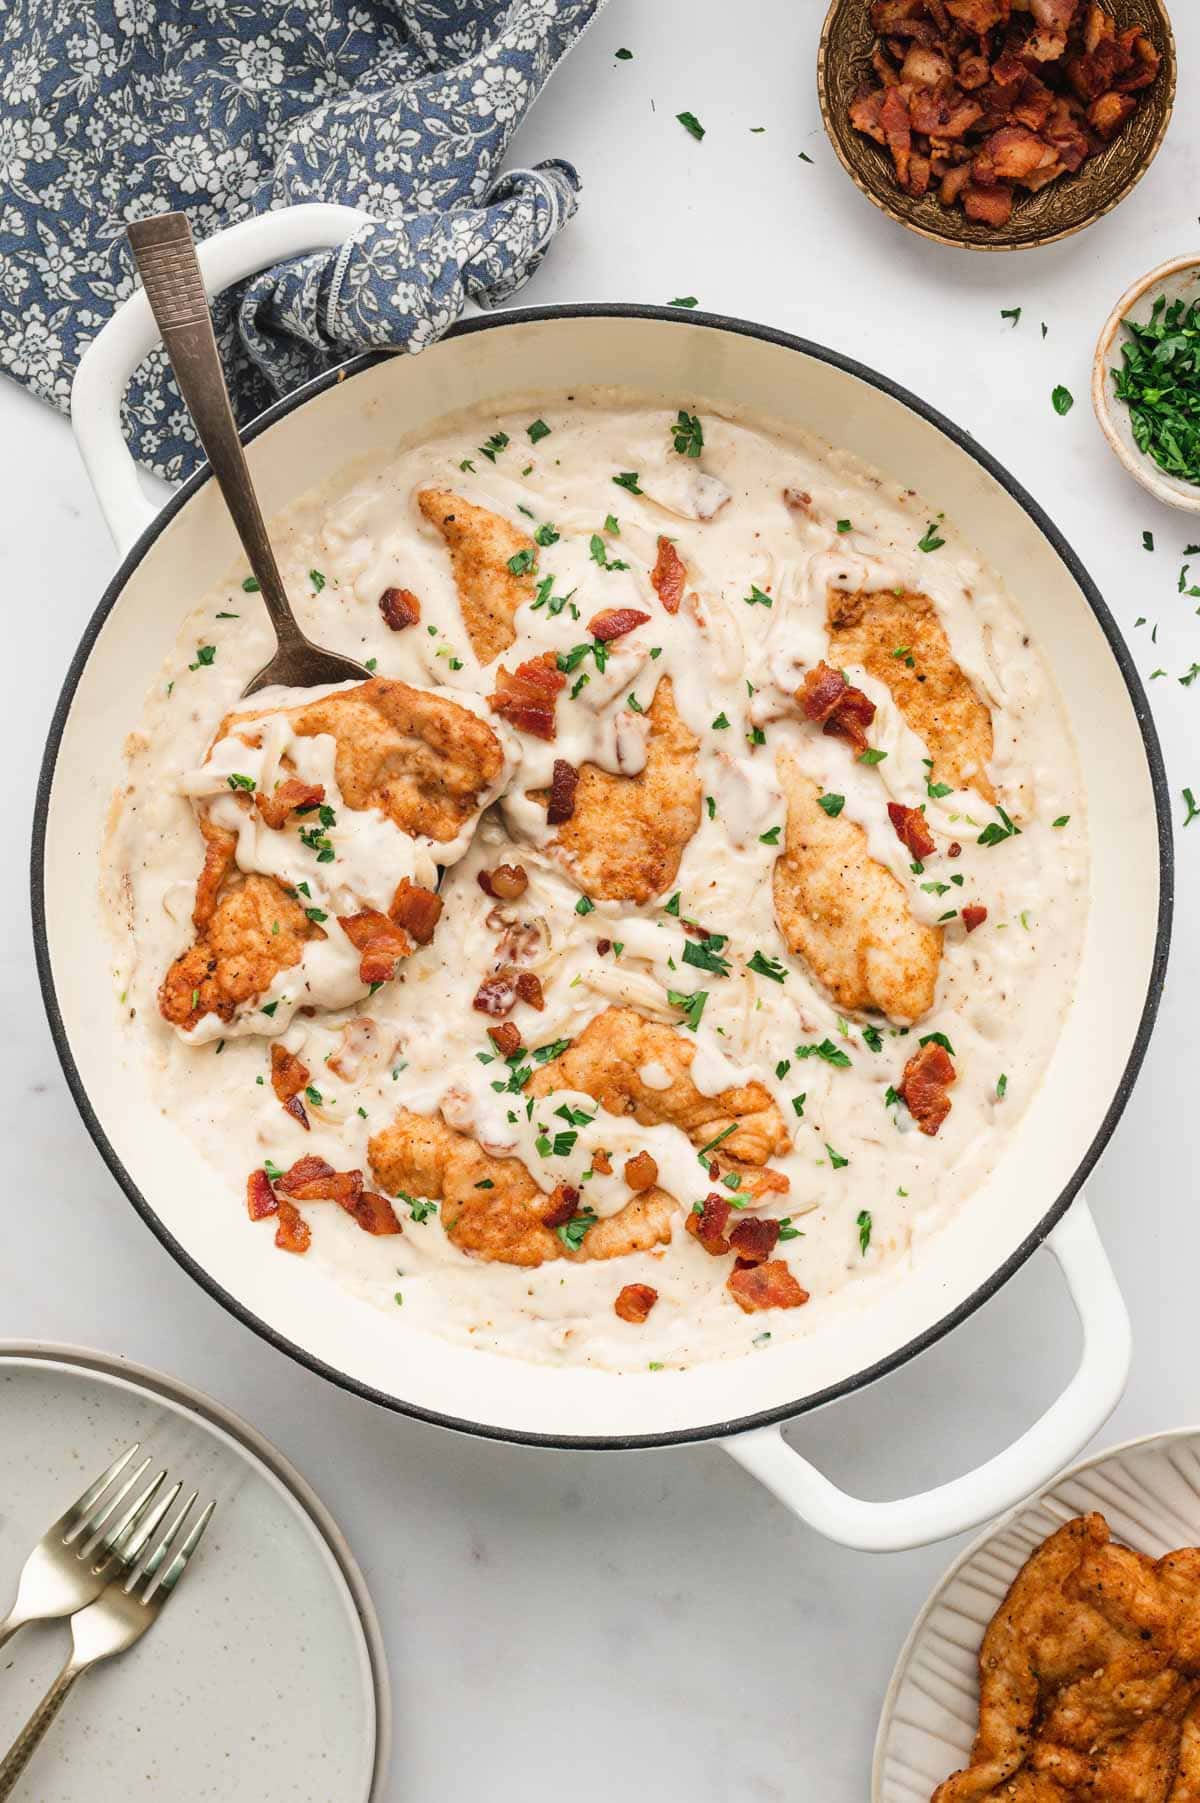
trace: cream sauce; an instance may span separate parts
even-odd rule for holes
[[[451,489],[530,533],[546,525],[536,576],[554,579],[542,605],[522,607],[504,663],[592,644],[586,622],[601,608],[635,606],[651,620],[613,645],[602,669],[589,648],[568,671],[554,744],[509,734],[505,794],[450,848],[407,839],[379,815],[342,809],[329,739],[296,739],[275,715],[259,752],[212,736],[269,649],[268,625],[237,571],[193,611],[128,747],[129,770],[107,846],[105,883],[121,938],[118,978],[128,1059],[151,1070],[165,1108],[220,1167],[231,1209],[243,1210],[243,1180],[254,1166],[316,1152],[338,1168],[367,1168],[366,1142],[401,1106],[442,1116],[495,1154],[520,1157],[545,1190],[573,1181],[601,1216],[627,1201],[623,1162],[648,1149],[681,1214],[669,1247],[612,1261],[515,1269],[468,1259],[447,1240],[436,1212],[405,1221],[403,1238],[371,1240],[332,1204],[307,1204],[315,1258],[395,1317],[397,1333],[427,1331],[527,1359],[634,1369],[688,1365],[816,1330],[852,1289],[894,1278],[991,1170],[1039,1079],[1070,1003],[1087,908],[1087,831],[1072,740],[1052,680],[1009,595],[946,522],[942,549],[920,552],[929,504],[820,443],[699,409],[706,443],[698,461],[672,449],[673,411],[608,392],[559,400],[541,394],[498,415],[465,416],[299,503],[273,526],[282,572],[306,632],[396,678],[445,691],[485,716],[494,673],[472,657],[443,541],[422,520],[413,497],[426,484]],[[695,1039],[694,1081],[708,1094],[755,1077],[772,1092],[794,1136],[787,1197],[765,1203],[798,1231],[778,1250],[813,1297],[806,1308],[745,1316],[724,1289],[730,1260],[710,1258],[683,1230],[683,1214],[711,1188],[691,1143],[673,1127],[641,1128],[571,1094],[528,1108],[470,1003],[506,935],[507,952],[542,979],[545,1013],[519,1004],[512,1016],[530,1048],[573,1037],[610,1002],[627,1004]],[[335,934],[272,987],[280,1006],[178,1035],[156,1013],[156,986],[185,944],[201,846],[191,803],[206,797],[239,834],[238,864],[306,880],[328,914],[351,897],[382,908],[401,874],[428,882],[434,862],[447,866],[437,936],[365,1001],[350,948]],[[871,853],[903,883],[914,914],[931,923],[969,899],[987,904],[988,924],[970,937],[949,923],[933,1012],[910,1034],[881,1021],[844,1019],[778,934],[770,880],[785,822],[775,758],[784,746],[867,834]],[[970,791],[928,797],[924,746],[880,683],[847,667],[878,708],[869,738],[887,757],[873,768],[798,717],[786,698],[828,647],[824,618],[829,587],[914,589],[931,596],[957,659],[991,710],[996,747],[988,774],[1021,834],[985,847],[976,838],[996,812]],[[632,775],[645,763],[645,714],[664,675],[699,746],[703,815],[671,891],[641,909],[602,901],[580,916],[578,890],[553,857],[544,811],[526,792],[547,787],[556,757]],[[294,839],[256,827],[228,791],[231,772],[267,782],[285,751],[303,777],[324,783],[342,825],[337,864],[296,861]],[[887,1099],[920,1035],[936,1029],[953,1043],[958,1076],[950,1118],[932,1139]],[[308,1135],[284,1114],[270,1087],[266,1033],[280,1035],[314,1072]],[[963,855],[916,874],[887,817],[888,800],[923,804],[936,837],[959,839]],[[668,617],[648,581],[660,533],[674,537],[699,603]],[[685,965],[683,917],[728,937],[724,978]],[[523,863],[531,886],[516,903],[490,901],[475,876],[500,862]],[[627,1282],[651,1283],[660,1299],[642,1327],[619,1321],[612,1300]],[[392,633],[377,605],[389,585],[420,596],[421,624]],[[580,1111],[570,1151],[545,1154],[564,1103]],[[694,1036],[669,992],[708,992]],[[781,982],[748,968],[756,952],[785,973]],[[811,497],[802,511],[784,506],[785,487]],[[850,1063],[803,1051],[829,1041]],[[598,1147],[609,1151],[613,1176],[593,1172]],[[668,1073],[649,1063],[641,1079],[662,1088]],[[540,415],[552,430],[534,443],[526,429]],[[492,462],[475,447],[508,435]],[[636,470],[640,496],[612,480]]]

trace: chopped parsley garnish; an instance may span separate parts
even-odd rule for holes
[[[978,836],[977,843],[982,846],[993,846],[1021,833],[1021,829],[1015,825],[1002,807],[997,804],[997,812],[1001,819],[997,822],[989,823]]]
[[[950,1056],[955,1056],[954,1048],[946,1035],[939,1031],[934,1031],[919,1038],[919,1045],[923,1047],[930,1043],[939,1044]]]
[[[1003,1100],[1006,1094],[1008,1083],[1008,1079],[1007,1074],[1002,1073],[998,1078],[996,1083],[995,1092],[997,1100]]]
[[[373,657],[365,661],[365,667],[370,673],[374,673],[377,668],[377,659]]]
[[[1069,823],[1070,815],[1062,815],[1054,820],[1052,824],[1055,829],[1064,827]]]
[[[1066,416],[1074,405],[1074,398],[1069,389],[1062,385],[1058,385],[1053,389],[1051,398],[1054,411],[1060,416]]]
[[[861,1034],[862,1039],[873,1053],[879,1053],[882,1049],[883,1042],[881,1032],[873,1026],[869,1025],[862,1029]]]
[[[607,552],[607,548],[602,537],[597,533],[592,533],[590,540],[590,554],[592,559],[600,568],[610,571],[623,571],[628,569],[629,565],[621,560],[609,560]]]
[[[534,536],[536,544],[544,548],[553,544],[559,540],[560,535],[556,527],[548,522],[537,527]]]
[[[759,836],[759,842],[770,846],[774,846],[778,844],[781,830],[781,826],[777,825]]]
[[[581,916],[585,916],[594,911],[595,903],[586,895],[581,895],[578,899],[575,905],[575,912]]]
[[[675,424],[671,428],[674,448],[678,453],[693,458],[698,458],[703,450],[704,443],[703,430],[698,416],[689,414],[680,408]]]
[[[742,598],[748,606],[761,605],[769,609],[773,604],[772,598],[752,583],[750,593]]]
[[[847,534],[853,529],[851,520],[847,518],[841,518],[836,523],[836,529],[839,535]]]
[[[539,417],[527,427],[527,434],[531,442],[535,444],[545,437],[550,435],[551,429],[543,419]]]
[[[705,129],[693,113],[689,111],[683,111],[676,115],[677,120],[693,138],[699,141],[705,137]]]
[[[241,586],[244,592],[251,593],[256,593],[260,592],[260,585],[257,579],[252,575],[244,579]]]
[[[782,1217],[779,1222],[780,1230],[778,1238],[780,1243],[804,1236],[803,1231],[794,1227],[791,1217]]]
[[[309,578],[315,591],[319,593],[326,587],[326,578],[322,571],[315,569],[310,569],[309,574]]]
[[[639,484],[639,472],[622,472],[612,477],[612,481],[632,494],[640,496],[643,492]]]
[[[730,723],[725,713],[723,711],[712,721],[712,730],[724,730],[729,728]]]
[[[885,760],[888,755],[886,751],[875,748],[868,748],[859,755],[857,762],[871,766],[877,765]]]
[[[238,773],[232,773],[227,778],[227,782],[230,789],[235,791],[240,790],[251,794],[257,786],[254,778]]]
[[[1146,324],[1123,320],[1128,337],[1122,346],[1122,367],[1112,370],[1117,397],[1128,405],[1133,436],[1138,448],[1167,473],[1200,484],[1200,307],[1160,295]]]
[[[269,1017],[273,1017],[278,1007],[278,998],[269,1003],[262,1006],[261,1012]]]
[[[216,652],[216,647],[212,645],[202,645],[197,648],[196,661],[188,666],[189,671],[194,671],[199,668],[211,666],[215,660]]]
[[[506,449],[510,442],[508,435],[502,432],[497,432],[478,448],[480,453],[494,464],[498,453]]]
[[[758,948],[748,962],[748,969],[781,984],[786,980],[787,971],[779,960],[764,955]]]
[[[263,1168],[269,1179],[274,1182],[284,1175],[284,1171],[271,1159],[267,1157],[264,1161]]]
[[[595,1211],[589,1209],[576,1215],[555,1229],[557,1235],[562,1243],[571,1251],[579,1251],[587,1234],[596,1223],[598,1218]]]
[[[218,611],[215,616],[218,619],[237,619],[241,617],[240,613],[224,611]]]
[[[775,1074],[778,1080],[782,1080],[787,1075],[791,1068],[791,1062],[788,1058],[778,1061],[775,1067]]]
[[[931,553],[944,546],[946,541],[940,535],[936,523],[930,522],[927,527],[926,532],[918,542],[917,547],[922,552]]]
[[[316,924],[323,924],[328,918],[328,913],[315,906],[304,909],[305,917]]]
[[[872,1232],[872,1217],[871,1212],[865,1209],[859,1212],[856,1222],[859,1232],[860,1252],[865,1255],[870,1244]]]
[[[848,1158],[836,1152],[828,1142],[825,1142],[825,1149],[830,1159],[831,1165],[833,1169],[838,1169],[846,1167],[850,1161]]]
[[[417,1224],[425,1224],[429,1218],[437,1213],[437,1203],[426,1199],[416,1198],[401,1192],[397,1198],[406,1203],[410,1212],[410,1219]],[[480,1188],[493,1186],[491,1180],[485,1179],[473,1187]]]
[[[532,571],[536,563],[536,551],[528,547],[519,551],[508,559],[507,566],[510,572],[515,576],[522,576]]]
[[[680,892],[676,891],[669,899],[664,908],[664,912],[678,918],[680,911]]]
[[[534,1049],[533,1056],[535,1062],[542,1064],[550,1061],[558,1057],[567,1050],[572,1042],[568,1039],[560,1039]]]
[[[836,1067],[849,1067],[851,1063],[850,1056],[827,1037],[818,1044],[798,1045],[795,1049],[795,1056],[799,1059],[818,1057]]]
[[[840,794],[830,792],[822,795],[818,798],[818,806],[822,808],[830,818],[835,818],[841,814],[845,804],[845,797]]]
[[[323,1105],[323,1096],[321,1091],[310,1084],[305,1090],[305,1095],[310,1104],[315,1107],[319,1107]]]
[[[720,950],[727,942],[724,935],[715,935],[703,941],[688,940],[685,944],[682,957],[683,963],[722,977],[727,976],[730,968],[729,961],[720,955]]]
[[[698,990],[690,994],[672,990],[667,991],[669,1005],[682,1009],[686,1024],[693,1032],[697,1031],[708,999],[708,990]]]

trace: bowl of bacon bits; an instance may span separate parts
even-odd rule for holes
[[[1135,186],[1161,146],[1170,118],[1176,85],[1176,46],[1163,0],[832,0],[821,37],[817,83],[826,129],[845,168],[863,193],[899,224],[943,244],[990,251],[1032,248],[1069,236],[1112,210]]]

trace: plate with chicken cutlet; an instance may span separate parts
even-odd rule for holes
[[[1083,1463],[983,1535],[952,1567],[917,1621],[893,1675],[876,1748],[872,1803],[1194,1803],[1200,1795],[1200,1430],[1182,1429],[1126,1444]]]

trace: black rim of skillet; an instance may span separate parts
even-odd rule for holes
[[[589,1450],[652,1448],[707,1441],[789,1421],[866,1388],[933,1346],[997,1293],[1045,1240],[1073,1200],[1108,1141],[1127,1102],[1146,1051],[1158,1009],[1170,943],[1174,884],[1174,852],[1166,773],[1146,693],[1114,619],[1084,565],[1037,502],[1000,463],[944,415],[900,385],[850,357],[775,328],[717,314],[628,303],[599,303],[513,309],[460,322],[445,336],[452,339],[526,323],[598,319],[642,319],[705,328],[760,340],[820,360],[888,395],[931,424],[1000,483],[1049,541],[1086,597],[1121,672],[1139,726],[1153,789],[1159,843],[1160,891],[1155,946],[1147,994],[1130,1054],[1110,1105],[1072,1177],[1034,1229],[986,1280],[961,1304],[876,1364],[797,1401],[706,1425],[641,1434],[569,1435],[510,1429],[443,1414],[375,1388],[324,1362],[269,1326],[214,1279],[173,1236],[134,1183],[94,1111],[74,1059],[58,1003],[48,947],[44,892],[45,841],[50,793],[65,724],[93,644],[131,574],[170,522],[211,475],[205,464],[171,498],[125,556],[88,623],[69,667],[53,717],[37,785],[31,856],[31,901],[36,964],[52,1036],[69,1088],[91,1138],[124,1193],[173,1258],[231,1314],[281,1352],[344,1389],[403,1415],[482,1438],[541,1447]],[[241,435],[247,443],[307,400],[396,354],[383,350],[363,353],[304,385],[259,416]]]

